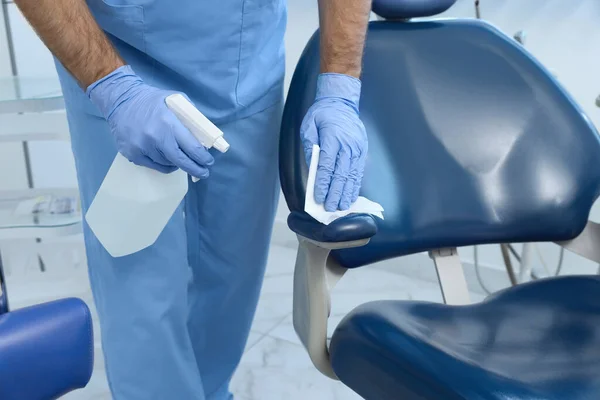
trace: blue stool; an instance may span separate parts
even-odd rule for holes
[[[85,387],[89,381],[92,373],[94,356],[92,321],[89,309],[84,302],[78,299],[67,299],[55,301],[9,312],[6,287],[0,260],[0,400],[54,400],[73,390]]]
[[[479,304],[471,304],[456,247],[494,243],[555,242],[600,264],[600,225],[587,221],[592,205],[600,193],[600,139],[585,114],[548,71],[520,45],[486,22],[468,19],[414,21],[410,19],[440,13],[452,6],[455,0],[374,0],[373,9],[386,20],[370,23],[364,59],[361,117],[369,135],[370,151],[361,194],[383,205],[386,221],[375,220],[368,215],[350,215],[325,227],[303,212],[307,170],[299,135],[300,124],[315,95],[315,82],[320,70],[318,33],[309,41],[294,74],[285,109],[280,142],[280,171],[283,191],[291,213],[287,223],[300,239],[294,279],[294,326],[316,367],[325,375],[340,380],[367,400],[439,400],[470,399],[511,400],[587,400],[600,398],[600,277],[578,276],[542,280],[508,289]],[[427,252],[434,259],[445,304],[408,301],[385,301],[361,305],[344,318],[328,344],[326,331],[333,287],[347,270],[418,252]]]

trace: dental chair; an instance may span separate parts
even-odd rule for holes
[[[90,379],[93,365],[93,335],[90,311],[84,302],[78,299],[64,299],[20,309],[13,311],[9,311],[7,294],[1,260],[0,261],[0,400],[51,400],[56,399],[69,392],[86,386]]]
[[[600,399],[600,276],[571,276],[535,281],[494,294],[481,303],[471,303],[457,248],[463,246],[498,243],[554,242],[600,264],[600,225],[588,220],[590,209],[600,193],[600,139],[587,117],[551,74],[518,43],[487,23],[472,19],[413,20],[440,13],[452,6],[455,0],[374,0],[373,10],[386,20],[370,23],[364,58],[361,116],[369,136],[369,154],[361,194],[385,207],[385,221],[359,214],[343,217],[325,227],[303,212],[307,171],[299,131],[303,117],[313,101],[319,68],[318,33],[308,42],[293,77],[283,117],[280,147],[280,174],[285,199],[291,212],[287,223],[300,241],[294,276],[294,327],[315,366],[326,376],[340,381],[368,400],[581,400]],[[329,343],[326,323],[331,309],[331,290],[347,270],[365,267],[378,261],[427,251],[435,264],[445,304],[411,301],[378,301],[358,306],[337,327]]]

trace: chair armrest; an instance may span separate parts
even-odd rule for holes
[[[78,299],[70,298],[16,310],[0,316],[0,399],[5,400],[36,399],[55,399],[73,390],[85,387],[91,376],[93,365],[93,336],[91,314],[86,304]]]
[[[341,242],[349,242],[372,238],[377,232],[377,226],[373,217],[368,214],[352,214],[339,219],[328,225],[321,224],[305,212],[293,211],[288,218],[288,225],[290,229],[298,235],[316,242],[326,243]]]
[[[332,379],[338,380],[331,365],[328,347],[327,332],[327,323],[331,310],[331,291],[347,270],[340,265],[330,255],[331,250],[362,246],[367,244],[372,236],[378,231],[373,218],[369,215],[352,215],[340,219],[327,226],[321,224],[304,213],[293,213],[288,219],[289,227],[298,234],[299,245],[294,275],[293,321],[295,330],[304,346],[308,352],[312,362],[319,371]]]

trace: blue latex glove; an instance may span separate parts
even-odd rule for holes
[[[209,176],[209,167],[215,162],[212,156],[206,149],[167,107],[164,99],[175,92],[159,89],[146,84],[135,74],[130,66],[123,66],[91,85],[86,92],[90,99],[100,110],[109,123],[110,129],[116,141],[118,151],[134,164],[150,168],[165,173],[170,173],[180,168],[193,177],[205,178]]]
[[[320,156],[315,185],[315,201],[319,204],[324,204],[326,211],[346,210],[357,200],[361,185],[368,148],[368,142],[365,128],[359,117],[359,102],[361,87],[361,81],[351,76],[340,74],[325,73],[318,76],[316,100],[303,120],[300,132],[308,165],[312,156],[312,147],[315,143],[320,146]]]

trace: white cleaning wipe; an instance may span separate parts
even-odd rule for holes
[[[381,205],[365,198],[361,196],[351,206],[348,210],[331,212],[326,211],[323,204],[317,204],[314,198],[314,189],[318,164],[320,155],[320,147],[314,144],[309,170],[305,201],[305,212],[323,224],[327,225],[336,220],[349,214],[356,213],[364,213],[373,215],[384,220],[383,213],[384,209]]]

